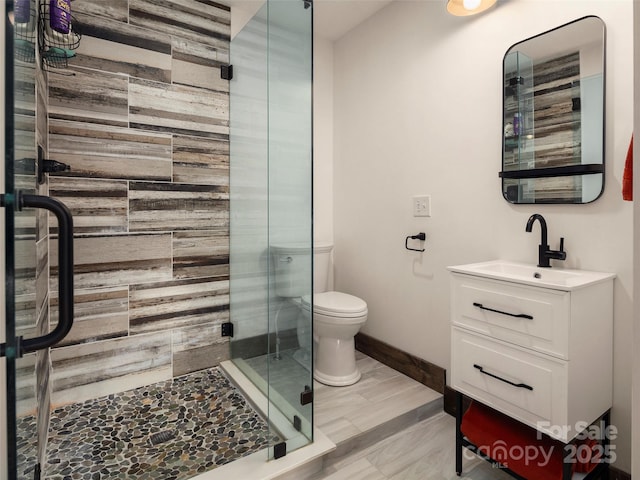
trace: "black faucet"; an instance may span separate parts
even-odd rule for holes
[[[541,243],[539,246],[539,254],[538,267],[551,267],[550,263],[550,259],[565,260],[566,258],[566,253],[564,250],[564,238],[560,239],[560,250],[550,250],[547,240],[547,227],[546,222],[543,216],[539,214],[533,214],[528,220],[526,226],[526,231],[531,233],[534,222],[538,220],[541,227]]]

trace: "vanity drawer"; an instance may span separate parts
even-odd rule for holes
[[[452,387],[457,390],[536,429],[537,422],[547,422],[552,425],[565,424],[566,422],[561,406],[566,404],[568,362],[539,354],[454,327],[452,331]]]
[[[452,274],[452,284],[451,307],[453,324],[499,339],[537,351],[568,360],[568,335],[570,324],[570,292],[517,285],[505,282],[460,274]]]

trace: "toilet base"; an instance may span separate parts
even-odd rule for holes
[[[314,371],[314,379],[323,384],[330,386],[346,386],[354,384],[360,380],[361,376],[361,372],[357,369],[351,373],[347,375],[341,376],[336,376],[328,375],[319,371],[316,368]]]

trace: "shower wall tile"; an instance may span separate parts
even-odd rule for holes
[[[139,234],[137,235],[90,236],[82,236],[74,238],[75,267],[74,284],[77,289],[166,281],[172,279],[171,262],[171,234]],[[51,285],[52,291],[57,291],[57,275],[58,269],[57,246],[57,237],[50,240]]]
[[[70,120],[107,125],[128,126],[128,76],[83,68],[71,64],[65,73],[49,72],[49,119]],[[74,75],[70,76],[68,72]]]
[[[31,353],[16,359],[16,402],[17,412],[19,416],[28,415],[35,415],[36,411],[36,387],[37,383],[36,376],[36,353]]]
[[[46,154],[48,147],[48,126],[49,104],[48,91],[47,87],[49,79],[49,73],[44,71],[38,66],[35,77],[36,91],[36,120],[37,124],[36,129],[36,144],[41,146]]]
[[[123,232],[128,229],[128,183],[124,181],[116,181],[61,177],[51,177],[50,182],[50,195],[62,201],[72,211],[75,233],[94,233]],[[57,233],[57,218],[51,214],[51,233]]]
[[[212,139],[199,137],[181,136],[173,136],[173,181],[179,183],[221,185],[229,186],[229,139]]]
[[[229,42],[223,41],[218,42],[214,45],[206,45],[202,43],[184,38],[174,36],[172,39],[172,55],[173,59],[195,64],[213,67],[218,67],[229,62]],[[228,92],[228,84],[222,89]]]
[[[15,289],[16,295],[34,295],[35,299],[37,258],[35,237],[30,235],[15,238]]]
[[[173,330],[173,376],[179,376],[206,368],[218,365],[223,361],[230,359],[230,353],[228,337],[221,337],[221,328],[219,324],[212,325],[184,328]]]
[[[73,402],[148,384],[214,365],[229,358],[229,341],[220,337],[220,324],[229,319],[229,83],[220,78],[220,66],[229,63],[230,8],[210,0],[74,0],[72,8],[83,37],[67,72],[51,72],[48,93],[48,157],[69,165],[71,170],[50,175],[48,189],[73,210],[75,226],[75,324],[69,335],[53,353],[53,403]],[[58,324],[57,274],[57,224],[53,215],[42,235],[52,234],[49,242],[51,326]],[[22,266],[22,330],[34,331],[37,326],[27,320],[36,306],[34,282],[26,278],[36,272],[25,255]],[[35,128],[27,113],[21,112],[25,133]],[[25,216],[23,223],[24,235],[34,235],[34,227]],[[33,171],[25,171],[25,182],[33,175]],[[30,89],[25,83],[25,99]]]
[[[228,43],[230,39],[230,8],[210,0],[175,0],[170,3],[163,0],[129,0],[130,23],[133,25],[146,27],[180,37],[211,45]]]
[[[15,113],[19,115],[26,115],[34,117],[35,115],[36,87],[35,89],[36,75],[35,65],[21,62],[15,62],[14,67],[14,97]],[[31,137],[32,144],[35,137]]]
[[[36,316],[39,317],[44,324],[44,328],[48,327],[48,317],[42,317],[41,313],[47,310],[49,295],[48,287],[49,283],[49,238],[44,238],[36,243],[36,270],[35,274],[36,300]]]
[[[53,400],[54,406],[98,397],[159,381],[168,379],[172,377],[171,356],[171,336],[163,332],[65,347],[54,348],[51,353],[53,368]]]
[[[74,9],[76,20],[79,27],[83,33],[83,37],[91,37],[111,41],[121,45],[137,47],[156,52],[167,54],[171,54],[171,37],[169,33],[161,30],[157,31],[144,28],[127,23],[100,16],[87,14],[82,12],[78,12]],[[97,0],[86,0],[92,4],[104,3]]]
[[[129,328],[128,301],[128,286],[117,286],[105,288],[83,289],[74,291],[74,324],[71,330],[59,346],[64,346],[97,341],[127,336]],[[58,321],[58,295],[54,293],[51,299],[51,323],[53,329]]]
[[[229,280],[203,279],[173,281],[148,285],[134,285],[130,287],[129,303],[130,323],[131,335],[136,334],[157,331],[164,331],[189,326],[218,324],[227,321],[229,317]]]
[[[129,93],[129,117],[130,127],[221,139],[225,139],[229,132],[229,97],[227,93],[212,91],[194,87],[179,85],[172,85],[135,78],[130,78]]]
[[[229,271],[229,234],[228,227],[224,226],[214,230],[183,232],[174,232],[173,237],[173,274],[175,278],[185,278],[214,277],[220,279],[228,279]]]
[[[15,175],[27,175],[34,180],[32,186],[35,186],[35,159],[37,155],[35,140],[35,133],[36,123],[35,112],[20,114],[18,113],[14,115],[14,140],[15,158],[21,159],[14,164]],[[28,160],[20,160],[22,159],[30,159]]]
[[[69,121],[50,120],[50,155],[53,159],[69,164],[72,169],[64,175],[71,176],[116,179],[171,180],[172,158],[171,135],[132,129]]]
[[[141,47],[128,45],[100,38],[84,36],[80,45],[76,52],[77,56],[74,61],[74,65],[115,73],[127,74],[136,77],[163,82],[171,82],[172,57],[169,53],[159,52]]]
[[[202,230],[214,225],[227,226],[229,215],[228,186],[218,186],[140,182],[130,182],[129,193],[129,213],[130,231],[165,231],[188,230]]]
[[[106,19],[110,19],[128,23],[128,0],[109,0],[108,2],[104,1],[86,0],[74,0],[72,7],[73,14],[77,17],[81,13],[93,15],[101,17],[101,20]],[[83,40],[87,38],[84,35]]]
[[[38,238],[37,224],[37,210],[33,209],[24,209],[15,213],[15,221],[14,230],[17,237],[25,239],[28,238],[35,242]],[[29,194],[36,194],[36,179],[35,174],[31,175],[15,174],[14,181],[15,188],[20,190],[24,193]]]
[[[38,442],[37,451],[37,458],[41,465],[45,465],[46,455],[46,441],[48,432],[51,408],[50,409],[51,399],[51,387],[50,383],[51,365],[50,350],[47,349],[36,352],[37,404],[37,432],[38,438],[42,440]]]
[[[173,79],[173,83],[183,85],[198,87],[215,91],[228,92],[229,82],[221,78],[220,66],[215,64],[211,65],[180,60],[174,57],[172,63]]]

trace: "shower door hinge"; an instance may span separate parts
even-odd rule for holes
[[[286,442],[281,442],[281,443],[274,445],[274,459],[278,459],[283,457],[286,456]]]
[[[230,321],[225,323],[221,324],[221,333],[223,337],[230,336],[228,337],[233,337],[234,335],[234,330],[233,325]]]
[[[306,385],[305,384],[305,388],[303,392],[301,392],[300,397],[300,401],[301,405],[306,405],[313,402],[313,391],[310,386]]]
[[[230,65],[222,65],[221,68],[221,78],[225,80],[232,80],[233,78],[233,65],[229,64]]]

